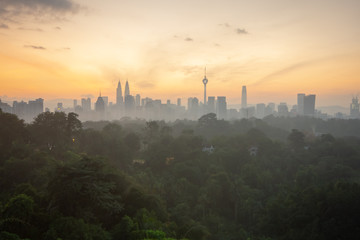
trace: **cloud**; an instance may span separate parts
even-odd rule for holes
[[[46,50],[46,48],[42,46],[28,45],[24,45],[25,48],[30,48],[38,50]]]
[[[1,18],[7,21],[13,21],[13,19],[20,18],[26,16],[32,16],[36,19],[40,19],[45,16],[52,18],[57,18],[59,14],[76,13],[81,7],[72,0],[0,0],[0,18]]]
[[[219,24],[219,26],[226,27],[227,28],[231,27],[231,25],[227,23],[223,23]]]
[[[10,9],[17,8],[17,10],[34,9],[47,9],[53,11],[62,12],[75,11],[79,8],[78,4],[76,4],[71,0],[0,0],[0,2],[2,6],[2,12],[6,12]]]
[[[43,30],[39,28],[28,28],[20,27],[16,29],[26,31],[32,31],[43,32]]]
[[[155,84],[153,82],[149,81],[142,81],[140,82],[136,82],[136,85],[141,88],[151,88],[155,87]]]
[[[0,29],[9,29],[9,26],[5,24],[1,23],[3,24],[0,24]]]
[[[248,33],[245,29],[237,28],[236,31],[237,34],[248,34]]]
[[[61,30],[61,27],[57,26],[53,29],[57,30]]]
[[[279,70],[272,73],[260,79],[253,84],[256,85],[264,83],[272,80],[277,77],[281,76],[306,67],[326,61],[329,61],[334,59],[338,59],[343,58],[350,57],[353,55],[345,54],[341,54],[337,55],[329,56],[325,57],[311,60],[299,62]]]
[[[193,38],[188,37],[183,40],[187,41],[194,41]]]

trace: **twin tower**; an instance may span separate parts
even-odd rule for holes
[[[125,89],[124,93],[124,97],[123,97],[121,85],[120,81],[119,80],[118,85],[116,91],[116,103],[118,106],[122,106],[124,102],[124,98],[125,99],[128,97],[126,96],[131,96],[130,94],[130,90],[128,81],[126,81]]]

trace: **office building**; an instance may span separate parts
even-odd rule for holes
[[[217,112],[218,119],[227,119],[227,106],[226,97],[224,96],[219,96],[218,95],[216,104]]]

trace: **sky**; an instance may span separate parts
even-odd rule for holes
[[[0,96],[1,100],[45,98],[45,102],[60,99],[78,99],[89,96],[97,97],[100,93],[115,102],[115,90],[119,79],[124,90],[126,80],[129,81],[131,94],[158,99],[174,101],[180,97],[185,105],[187,97],[203,98],[203,80],[205,66],[208,80],[207,89],[208,96],[226,96],[229,104],[239,104],[241,100],[241,87],[246,84],[249,104],[276,102],[285,102],[296,105],[296,93],[316,94],[316,106],[349,106],[352,97],[360,93],[360,0],[304,0],[300,1],[278,0],[254,0],[250,1],[232,0],[181,0],[105,0],[0,0]]]

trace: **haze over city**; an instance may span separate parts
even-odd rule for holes
[[[45,102],[60,98],[77,99],[86,96],[98,97],[99,90],[115,103],[117,82],[129,80],[133,92],[154,98],[175,102],[177,98],[202,97],[203,87],[202,80],[204,66],[208,69],[207,76],[209,80],[207,91],[209,96],[227,96],[228,104],[241,104],[241,86],[248,86],[248,103],[270,102],[296,104],[296,93],[317,94],[316,106],[339,106],[348,107],[352,97],[357,94],[360,75],[360,17],[358,13],[360,2],[355,0],[339,1],[332,0],[310,1],[264,1],[180,1],[131,1],[63,0],[35,1],[17,0],[0,0],[0,70],[1,100],[45,98]]]

